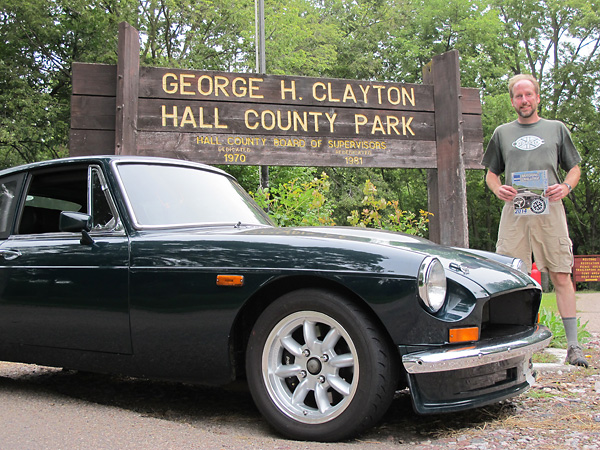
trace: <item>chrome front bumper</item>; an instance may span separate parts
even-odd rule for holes
[[[403,364],[408,374],[421,374],[466,369],[516,358],[521,357],[529,358],[534,353],[546,347],[550,342],[552,334],[545,326],[537,325],[533,333],[523,338],[517,339],[511,338],[501,339],[485,342],[477,342],[467,346],[457,347],[446,347],[407,354],[402,357]]]

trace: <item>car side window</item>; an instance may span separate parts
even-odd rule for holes
[[[111,203],[107,187],[99,167],[88,165],[64,168],[58,170],[33,172],[29,182],[18,228],[18,234],[35,234],[60,232],[59,224],[61,211],[67,211],[80,212],[90,214],[92,218],[92,231],[114,230],[118,222]]]
[[[18,229],[18,234],[30,234],[53,233],[59,232],[59,217],[61,211],[85,212],[87,201],[87,167],[80,167],[49,171],[32,172],[27,189]]]
[[[10,234],[11,230],[12,220],[14,217],[14,212],[18,201],[20,189],[22,183],[23,175],[15,176],[0,180],[0,239],[7,238]]]
[[[103,175],[99,167],[91,166],[89,172],[90,194],[90,201],[89,199],[90,208],[89,212],[92,218],[92,231],[107,230],[112,230],[118,227],[118,221],[115,208]]]

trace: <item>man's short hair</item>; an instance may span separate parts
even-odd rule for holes
[[[513,89],[515,84],[523,80],[527,80],[533,83],[535,91],[538,96],[540,92],[539,84],[536,78],[529,74],[518,74],[510,78],[508,85],[509,93],[511,98],[513,98]]]

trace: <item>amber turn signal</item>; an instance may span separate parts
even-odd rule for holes
[[[217,286],[244,286],[244,276],[238,275],[217,275],[217,280],[216,282]]]
[[[479,327],[470,327],[468,328],[458,328],[449,330],[449,342],[452,343],[476,341],[479,339]]]

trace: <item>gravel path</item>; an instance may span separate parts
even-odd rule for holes
[[[174,449],[223,450],[236,449],[379,450],[388,449],[435,450],[472,449],[491,450],[600,449],[600,334],[595,333],[584,351],[589,355],[590,369],[572,368],[559,364],[544,366],[536,364],[536,368],[541,368],[536,385],[527,393],[505,402],[470,411],[445,415],[417,416],[413,413],[409,396],[405,393],[399,394],[381,424],[352,441],[333,444],[288,441],[277,436],[259,415],[245,389],[211,389],[172,383],[155,382],[74,372],[57,369],[0,362],[0,450],[50,449],[75,450]]]

